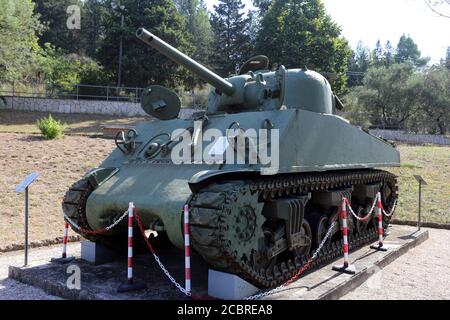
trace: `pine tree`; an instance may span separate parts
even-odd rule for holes
[[[84,3],[80,0],[34,0],[36,7],[35,11],[40,15],[40,20],[45,26],[45,30],[38,41],[41,47],[45,47],[45,43],[50,43],[56,47],[70,53],[82,54],[84,50],[82,45],[83,23],[86,21],[81,20],[81,29],[68,29],[67,24],[69,17],[67,10],[69,6],[74,5],[78,6],[81,12]]]
[[[385,43],[384,52],[383,56],[385,65],[388,66],[394,63],[395,52],[395,48],[394,48],[389,40]]]
[[[426,65],[430,58],[422,58],[421,53],[418,49],[418,47],[411,37],[402,35],[399,40],[397,47],[397,53],[395,56],[395,60],[399,63],[404,62],[408,62],[413,64],[418,67]]]
[[[445,65],[449,70],[450,68],[450,47],[448,47],[446,53]]]
[[[380,40],[377,40],[376,46],[372,52],[372,59],[373,63],[375,66],[379,66],[383,64],[384,52],[382,45]]]
[[[227,77],[231,73],[235,73],[239,66],[250,56],[252,49],[251,38],[250,36],[251,18],[245,15],[243,11],[245,6],[241,0],[220,0],[219,4],[214,6],[214,12],[211,17],[211,24],[215,35],[214,44],[215,52],[213,58],[215,69],[222,76]]]
[[[265,54],[275,63],[284,65],[289,68],[299,68],[306,66],[311,69],[337,74],[337,79],[332,81],[333,88],[340,92],[345,90],[347,79],[346,75],[348,59],[351,52],[347,42],[341,35],[341,29],[326,13],[325,8],[321,0],[273,0],[261,21],[261,26],[256,41],[256,50],[258,54]]]
[[[122,36],[123,42],[123,54],[122,81],[123,85],[143,87],[149,84],[159,84],[173,88],[183,85],[189,86],[189,80],[190,73],[184,68],[170,61],[170,60],[136,38],[135,33],[138,28],[144,27],[154,34],[186,54],[191,55],[193,51],[186,28],[186,21],[176,8],[173,0],[121,0],[123,10],[118,7],[116,0],[105,0],[107,11],[104,18],[105,37],[97,54],[99,60],[106,69],[117,76],[119,53],[119,44]],[[121,28],[121,14],[124,14],[124,27]]]
[[[175,3],[180,13],[186,18],[187,24],[187,30],[189,33],[191,43],[194,48],[194,52],[192,55],[193,59],[207,66],[211,66],[211,62],[213,49],[212,46],[214,37],[209,19],[208,12],[203,0],[176,0]],[[193,76],[193,86],[200,81],[198,78]]]

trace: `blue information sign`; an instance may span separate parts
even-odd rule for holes
[[[16,188],[15,191],[18,193],[22,193],[30,184],[34,182],[39,175],[38,173],[32,173],[26,177]]]

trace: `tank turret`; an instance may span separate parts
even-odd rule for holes
[[[215,88],[209,94],[207,106],[208,113],[228,112],[233,113],[254,110],[263,111],[276,110],[282,108],[296,108],[321,113],[334,114],[336,108],[342,106],[337,101],[326,78],[320,74],[306,68],[288,70],[282,65],[275,71],[267,70],[268,62],[267,58],[263,56],[256,56],[245,63],[239,74],[225,79],[189,57],[145,29],[139,28],[136,34],[138,38],[173,61],[185,67]]]

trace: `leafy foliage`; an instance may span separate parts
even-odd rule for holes
[[[55,119],[50,115],[46,118],[42,118],[37,121],[37,125],[38,127],[45,139],[51,140],[52,139],[57,139],[63,136],[63,133],[65,129],[66,125],[61,123],[60,121]]]
[[[261,29],[256,39],[256,52],[269,56],[273,62],[284,65],[289,68],[297,68],[305,66],[314,70],[338,74],[337,80],[332,81],[333,88],[339,92],[344,91],[347,79],[346,75],[348,59],[351,52],[346,40],[340,36],[341,29],[326,13],[323,3],[319,0],[273,0],[261,21]]]
[[[187,23],[186,27],[189,34],[189,41],[194,48],[192,55],[193,59],[207,66],[212,67],[212,62],[213,46],[214,36],[206,7],[203,0],[175,0],[175,3],[179,12],[185,17]],[[189,74],[189,78],[187,80],[189,88],[203,83],[195,75]]]
[[[108,9],[103,21],[106,32],[98,53],[98,59],[107,71],[117,74],[119,54],[119,47],[120,39],[123,38],[123,69],[122,82],[128,85],[141,87],[155,83],[175,88],[186,83],[189,73],[183,68],[174,63],[137,39],[134,32],[140,27],[145,27],[181,51],[189,55],[193,53],[193,48],[189,42],[189,38],[186,28],[186,20],[177,10],[172,0],[155,0],[151,1],[137,0],[121,0],[122,9],[117,6],[117,0],[105,0],[104,6]],[[121,17],[122,13],[124,17],[124,27],[121,29]]]
[[[40,54],[37,59],[39,71],[47,85],[48,93],[52,95],[58,93],[69,93],[73,91],[75,85],[81,82],[88,84],[89,82],[96,83],[108,79],[108,75],[103,70],[103,68],[90,58],[85,57],[81,57],[75,54],[66,54],[62,49],[57,49],[53,46],[47,43],[44,49],[40,51]]]
[[[408,63],[394,64],[389,66],[371,67],[368,71],[363,81],[363,85],[352,88],[345,98],[347,109],[347,117],[357,124],[367,127],[371,126],[376,127],[399,129],[405,129],[416,132],[438,133],[445,134],[449,126],[450,103],[450,71],[443,67],[435,67],[421,73]]]
[[[33,13],[34,5],[31,0],[25,0],[7,1],[1,0],[0,6],[0,81],[14,81],[28,78],[27,72],[33,66],[38,48],[38,39],[37,34],[42,29],[42,25],[38,21],[37,16]]]
[[[251,20],[243,11],[245,6],[241,0],[220,0],[218,5],[214,6],[214,12],[211,17],[211,23],[215,36],[214,45],[215,53],[213,57],[215,68],[219,75],[226,77],[236,72],[240,64],[244,63],[250,56],[252,52],[252,47],[250,34]]]
[[[397,47],[397,52],[395,56],[395,60],[400,63],[403,62],[409,62],[417,66],[424,66],[428,62],[429,58],[422,58],[419,50],[416,43],[414,42],[412,38],[408,36],[402,35],[399,40]]]

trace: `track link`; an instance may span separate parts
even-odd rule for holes
[[[242,195],[249,192],[256,194],[259,202],[263,202],[277,197],[292,196],[322,190],[327,190],[350,187],[357,184],[382,183],[389,186],[392,192],[388,201],[382,197],[383,205],[387,211],[391,210],[397,197],[397,184],[395,176],[388,172],[370,169],[368,170],[332,172],[304,174],[296,174],[285,177],[267,178],[245,181],[222,181],[206,186],[194,195],[191,200],[191,234],[193,247],[209,264],[218,269],[238,274],[252,283],[261,287],[272,287],[282,284],[293,276],[308,260],[309,256],[281,262],[267,268],[256,268],[246,259],[241,259],[232,245],[227,239],[227,233],[232,226],[227,222],[233,206]],[[310,266],[309,271],[342,255],[343,242],[341,240],[327,243],[316,259]],[[349,251],[354,250],[377,239],[377,229],[373,227],[359,233],[355,233],[349,236]],[[383,223],[385,229],[388,225],[390,218],[383,216]]]

